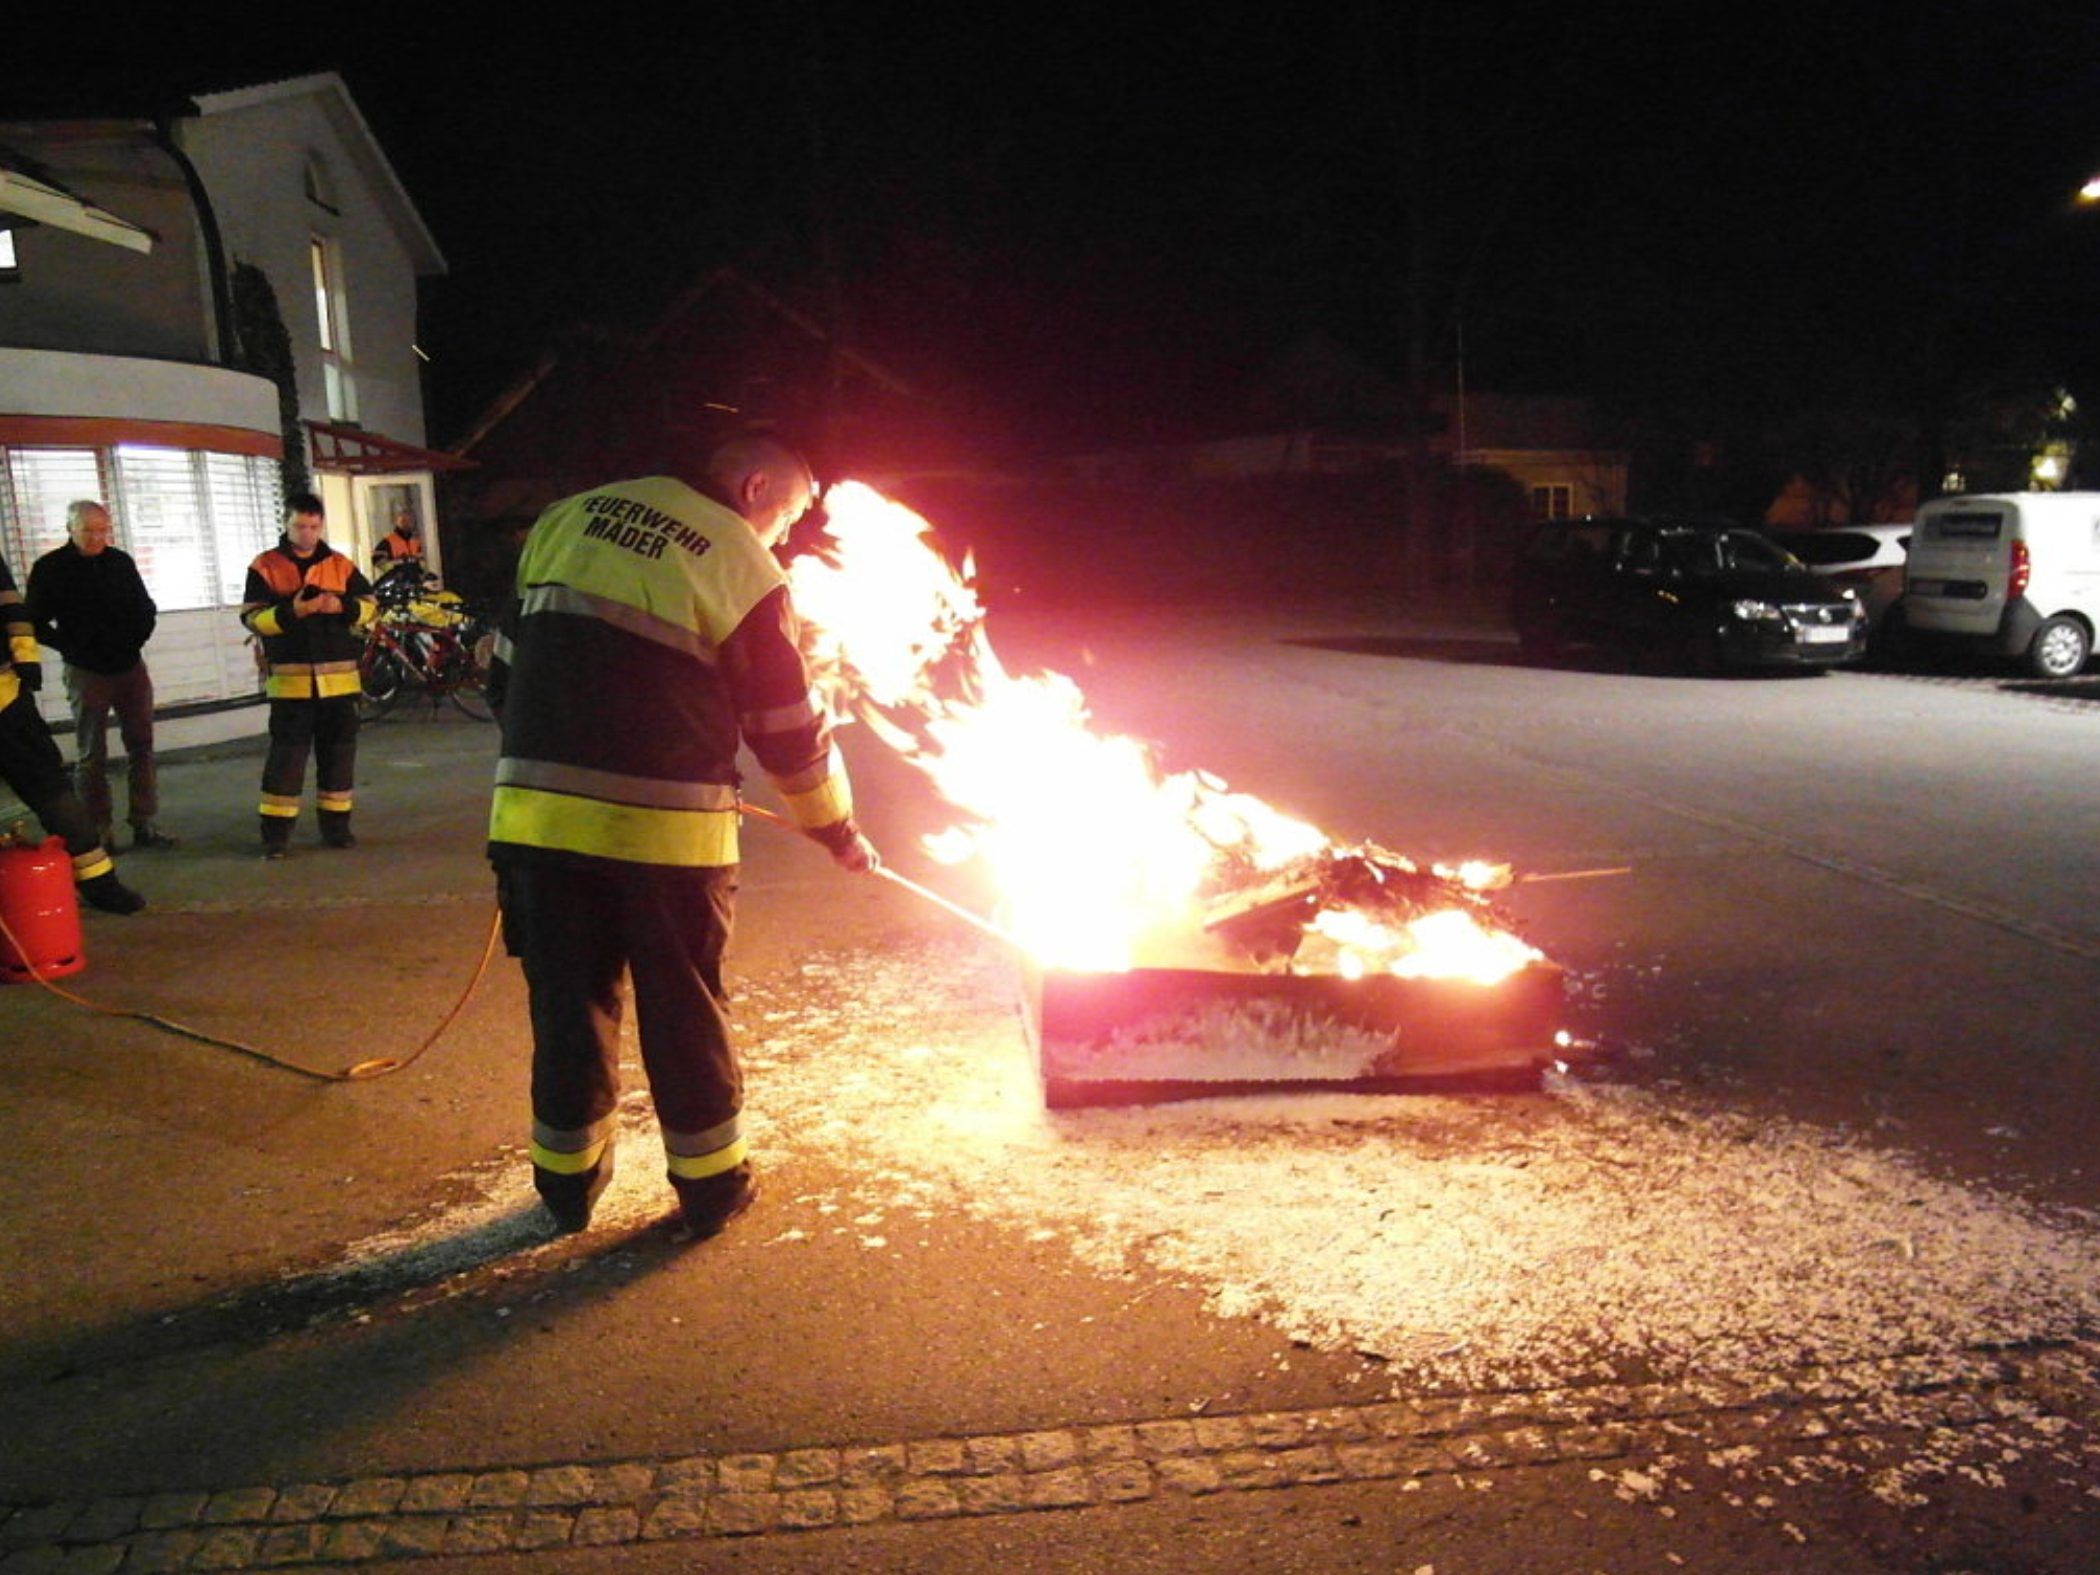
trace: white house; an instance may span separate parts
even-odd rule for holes
[[[438,549],[432,472],[455,462],[426,450],[416,333],[416,280],[444,273],[444,260],[339,76],[328,73],[197,97],[161,121],[88,119],[0,124],[0,549],[21,582],[36,558],[64,540],[67,503],[92,496],[110,505],[119,545],[136,557],[162,615],[148,654],[162,711],[162,748],[258,732],[264,723],[255,668],[236,614],[248,561],[278,538],[286,438],[301,444],[336,546],[369,565],[371,548],[404,509],[416,515],[433,559]],[[249,301],[258,277],[267,281],[289,341],[296,414],[286,409],[267,365]],[[43,703],[55,722],[64,716],[62,689],[48,685]]]

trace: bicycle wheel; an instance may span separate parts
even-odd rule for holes
[[[464,714],[477,721],[494,721],[494,712],[485,692],[485,688],[494,646],[494,633],[477,619],[470,621],[462,632],[449,691],[454,703]]]
[[[494,721],[494,712],[485,691],[481,675],[475,674],[464,678],[450,689],[450,697],[454,705],[464,714],[475,721],[485,722]]]
[[[362,720],[375,720],[385,715],[393,708],[409,685],[409,678],[398,658],[391,653],[381,651],[360,664],[361,685],[358,697],[358,714]]]

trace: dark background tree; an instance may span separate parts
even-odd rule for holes
[[[242,368],[271,380],[276,385],[284,453],[280,476],[286,498],[313,489],[305,461],[305,434],[300,421],[293,347],[278,305],[275,291],[263,269],[244,261],[233,266],[231,283],[233,307]]]

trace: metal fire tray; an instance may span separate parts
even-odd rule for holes
[[[1051,1108],[1140,1103],[1257,1091],[1419,1092],[1533,1087],[1546,1066],[1566,1053],[1555,1042],[1565,1018],[1564,970],[1538,961],[1494,985],[1381,976],[1362,978],[1157,968],[1108,974],[1026,969],[1023,1003],[1047,1104]]]

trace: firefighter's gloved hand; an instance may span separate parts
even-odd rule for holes
[[[867,837],[855,830],[850,843],[833,850],[834,861],[850,873],[861,874],[871,873],[881,866],[880,855]]]
[[[18,661],[12,664],[22,690],[33,694],[40,691],[42,682],[42,662],[24,662]]]
[[[824,845],[841,868],[855,874],[868,873],[880,866],[880,858],[872,844],[859,830],[855,821],[849,819],[815,830],[810,833]]]

